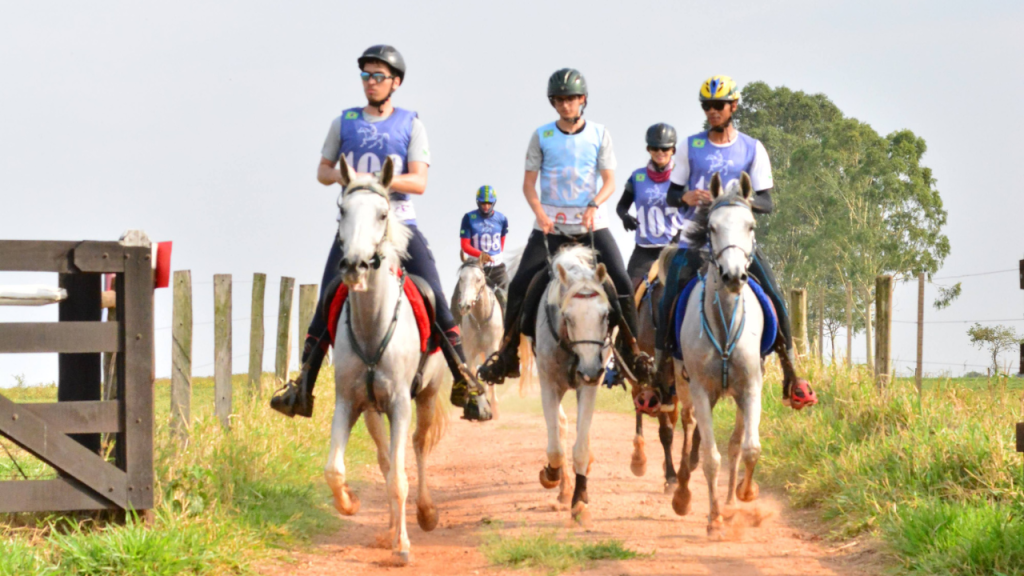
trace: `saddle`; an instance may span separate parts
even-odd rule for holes
[[[655,261],[651,266],[646,276],[645,280],[640,281],[639,285],[634,293],[634,303],[637,308],[639,308],[650,286],[653,286],[658,280],[658,276],[660,269],[660,261]]]
[[[439,350],[441,334],[437,328],[435,294],[425,279],[408,273],[407,280],[412,280],[404,283],[404,293],[414,312],[420,337],[420,351],[424,354],[432,354]],[[331,346],[335,340],[342,310],[348,294],[348,288],[338,276],[330,283],[318,308],[320,314],[327,314],[323,319],[327,322]],[[405,272],[401,270],[397,273],[401,276]]]
[[[761,357],[765,357],[771,353],[778,333],[778,316],[774,306],[760,285],[754,278],[750,276],[747,283],[755,295],[762,309],[765,322],[760,344]],[[674,305],[670,308],[672,315],[669,321],[673,329],[671,335],[673,347],[672,354],[678,361],[682,359],[681,347],[678,338],[684,319],[688,300],[698,282],[698,278],[694,276],[680,293]]]

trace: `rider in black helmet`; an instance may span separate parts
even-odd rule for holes
[[[616,164],[610,135],[604,126],[583,119],[588,93],[586,81],[578,70],[566,68],[555,72],[548,80],[547,97],[560,118],[535,130],[528,147],[523,188],[524,195],[536,217],[536,224],[525,249],[517,272],[510,284],[502,348],[479,368],[478,375],[484,381],[499,384],[507,377],[519,377],[518,347],[521,331],[531,335],[537,309],[547,283],[546,276],[533,283],[533,278],[546,269],[548,254],[544,239],[553,254],[562,246],[571,242],[590,244],[590,230],[599,261],[604,263],[614,287],[606,287],[613,306],[612,325],[618,324],[620,328],[617,345],[630,370],[644,381],[650,379],[651,359],[644,354],[634,355],[632,335],[637,333],[636,310],[632,303],[631,284],[618,248],[608,228],[607,210],[601,206],[614,194],[614,171]]]

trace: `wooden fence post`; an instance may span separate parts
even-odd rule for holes
[[[291,326],[291,320],[294,296],[294,278],[282,277],[280,286],[279,309],[277,332],[275,375],[279,386],[287,381],[290,362]]]
[[[827,296],[827,292],[824,289],[819,292],[818,313],[818,342],[817,351],[819,364],[824,365],[824,328],[825,300]]]
[[[924,316],[925,278],[925,273],[921,272],[918,277],[918,296],[917,319],[917,348],[915,378],[915,382],[920,400],[923,392],[923,358]]]
[[[803,357],[808,354],[807,311],[807,291],[804,289],[791,289],[790,294],[792,319],[791,317],[792,336],[794,347],[798,356]]]
[[[866,338],[866,364],[873,373],[875,369],[874,353],[875,349],[873,342],[875,333],[872,321],[872,301],[869,287],[863,286],[864,300],[864,314]]]
[[[319,294],[319,286],[316,284],[307,284],[305,285],[300,285],[299,294],[299,312],[297,337],[300,362],[305,339],[305,335],[316,311],[317,302]]]
[[[266,274],[260,273],[254,273],[253,280],[250,337],[249,370],[249,394],[262,395],[262,378],[265,334],[264,329],[264,318]]]
[[[193,327],[191,279],[190,270],[174,271],[173,278],[172,350],[171,405],[171,425],[176,434],[182,437],[187,436],[190,425],[190,409],[192,374],[192,331]]]
[[[215,375],[215,413],[225,429],[230,429],[230,416],[232,409],[232,292],[231,274],[216,274],[214,278],[214,309]]]
[[[100,353],[59,353],[58,358],[58,379],[57,398],[59,402],[72,401],[100,401],[102,396],[101,385],[102,362]],[[58,317],[60,322],[73,322],[100,321],[102,317],[101,301],[102,297],[102,274],[80,273],[59,274],[59,285],[67,291],[68,298],[59,303]],[[93,452],[99,453],[101,449],[101,434],[70,434],[69,436]]]
[[[889,275],[881,275],[876,278],[876,338],[875,371],[877,383],[880,388],[888,383],[892,370],[891,357],[892,311],[892,295],[893,277]]]
[[[847,367],[851,367],[853,363],[852,349],[853,337],[853,287],[851,282],[845,281],[846,299],[846,361]]]

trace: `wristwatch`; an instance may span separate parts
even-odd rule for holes
[[[592,200],[588,202],[587,207],[589,208],[591,207],[596,209],[600,207],[599,206],[594,200]]]

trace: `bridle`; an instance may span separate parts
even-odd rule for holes
[[[493,290],[487,283],[486,275],[484,273],[483,288],[478,290],[477,295],[472,301],[470,308],[475,307],[487,289],[492,292],[490,312],[482,321],[478,321],[474,315],[470,314],[469,317],[474,324],[481,328],[483,323],[489,322],[493,317],[498,298],[493,294]],[[478,268],[483,274],[483,269],[477,260],[468,260],[461,266],[464,268]]]
[[[387,205],[387,216],[385,222],[385,228],[383,233],[375,248],[374,254],[368,262],[370,266],[375,270],[379,268],[385,257],[383,253],[382,247],[387,240],[390,234],[391,216],[390,218],[391,203],[389,193],[368,185],[360,185],[351,189],[345,188],[339,196],[338,202],[339,212],[342,210],[342,206],[344,199],[352,194],[359,192],[368,192],[379,196],[383,198]],[[340,229],[336,240],[341,244]],[[346,263],[342,258],[342,266]]]
[[[708,242],[710,247],[712,259],[721,276],[723,273],[723,268],[719,259],[727,250],[732,249],[739,250],[744,257],[746,262],[744,268],[744,272],[748,269],[753,260],[753,256],[756,249],[756,238],[752,240],[752,248],[749,252],[739,245],[731,244],[716,250],[713,241],[713,234],[708,234]],[[739,200],[729,200],[713,206],[709,211],[708,218],[710,218],[710,214],[719,208],[728,207],[743,207],[749,210],[752,209],[747,202]]]
[[[563,306],[556,308],[549,304],[546,316],[548,329],[560,348],[570,356],[570,361],[568,367],[569,383],[571,388],[575,389],[577,385],[576,375],[579,362],[579,355],[575,348],[580,345],[598,345],[602,351],[611,347],[611,330],[608,331],[604,340],[591,340],[587,339],[575,340],[570,340],[568,328],[565,316],[561,313],[561,309],[569,299],[584,299],[599,298],[602,292],[596,290],[588,292],[578,291],[563,300]],[[554,317],[557,314],[561,320],[556,328]],[[565,337],[561,335],[564,327]]]

